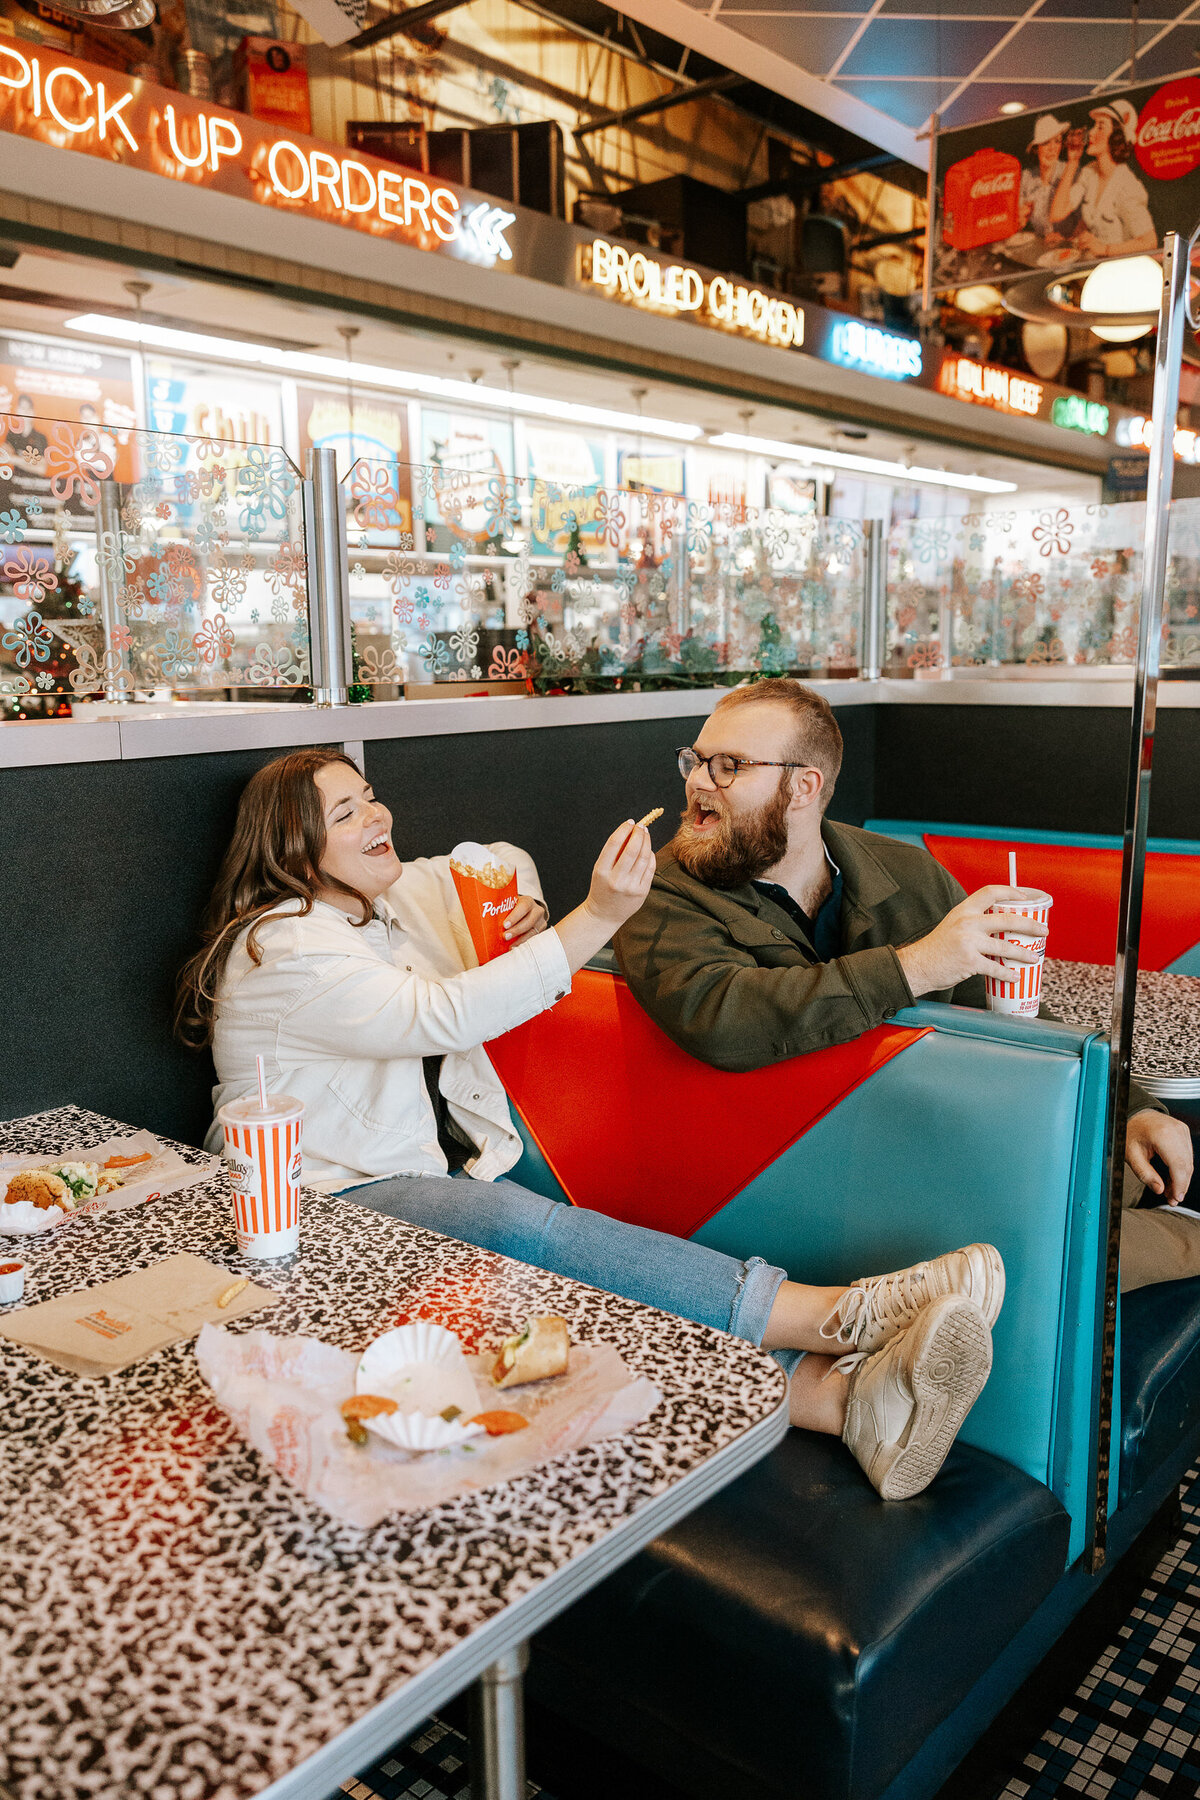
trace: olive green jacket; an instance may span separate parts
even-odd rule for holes
[[[923,848],[827,820],[821,826],[828,851],[843,876],[841,923],[842,955],[822,964],[802,927],[782,908],[750,883],[728,890],[712,888],[685,872],[667,849],[659,853],[655,878],[644,906],[621,929],[613,942],[619,966],[638,1002],[683,1050],[721,1069],[743,1071],[856,1038],[914,1000],[895,949],[928,934],[965,895],[957,881]],[[975,976],[954,990],[925,997],[982,1007],[985,1003],[983,978]]]
[[[914,1000],[895,950],[928,934],[965,895],[960,885],[924,848],[825,819],[821,828],[829,854],[842,873],[841,954],[823,964],[798,922],[751,883],[727,891],[712,888],[683,871],[668,850],[659,853],[652,889],[642,908],[621,929],[613,942],[620,969],[641,1006],[681,1048],[703,1061],[726,1070],[745,1071],[856,1038]],[[975,976],[955,987],[922,997],[982,1008],[986,1005],[983,977]],[[1130,1092],[1130,1112],[1161,1104],[1135,1086]]]

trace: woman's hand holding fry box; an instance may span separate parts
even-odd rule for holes
[[[511,910],[504,923],[504,936],[510,947],[547,929],[548,925],[548,910],[543,902],[530,896],[518,894],[515,906]]]

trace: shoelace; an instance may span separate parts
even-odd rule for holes
[[[820,1328],[820,1336],[834,1343],[846,1345],[854,1351],[871,1324],[900,1325],[911,1309],[910,1288],[924,1276],[927,1264],[921,1263],[905,1270],[851,1285]]]

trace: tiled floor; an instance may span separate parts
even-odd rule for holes
[[[468,1749],[466,1737],[443,1721],[432,1717],[421,1727],[420,1731],[360,1776],[345,1781],[340,1791],[356,1800],[470,1800],[471,1793],[467,1763]],[[530,1779],[526,1786],[526,1800],[554,1800],[553,1796]]]
[[[1094,1800],[1191,1800],[1200,1795],[1200,1476],[1193,1472],[1182,1495],[1183,1533],[1155,1568],[1128,1620],[1002,1790],[1003,1800],[1067,1800],[1082,1795]]]

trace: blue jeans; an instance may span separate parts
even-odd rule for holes
[[[461,1177],[401,1175],[342,1192],[340,1197],[419,1226],[724,1331],[755,1344],[760,1343],[786,1271],[756,1257],[744,1262],[686,1239],[628,1224],[586,1209],[550,1200],[507,1180],[487,1182]],[[776,1356],[789,1375],[801,1353],[781,1350]]]

